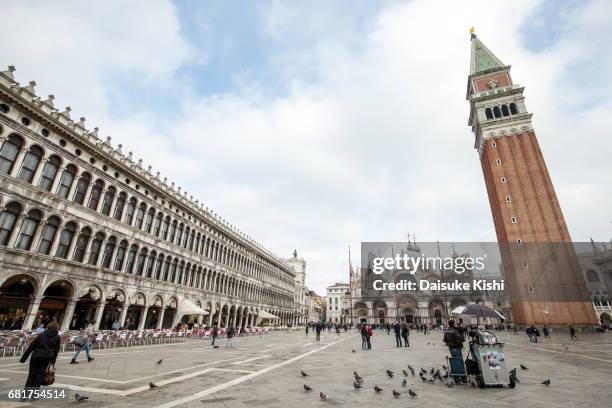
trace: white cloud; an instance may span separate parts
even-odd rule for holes
[[[347,275],[347,245],[353,246],[353,264],[357,264],[360,240],[402,240],[409,231],[422,240],[496,240],[481,170],[467,123],[469,107],[465,97],[469,60],[469,26],[475,25],[480,37],[505,63],[512,64],[513,80],[526,86],[527,106],[534,114],[535,127],[574,240],[605,239],[610,235],[609,203],[612,196],[612,173],[607,170],[612,147],[607,132],[611,115],[610,82],[585,80],[573,65],[578,58],[600,62],[593,75],[610,72],[612,53],[606,39],[612,37],[604,15],[611,15],[606,2],[587,4],[552,46],[538,54],[525,49],[521,29],[537,5],[530,1],[469,3],[418,1],[387,4],[361,27],[350,18],[350,10],[333,8],[322,10],[277,3],[260,9],[265,31],[277,46],[269,58],[278,76],[289,85],[286,95],[271,97],[257,91],[263,84],[247,84],[237,92],[212,95],[189,94],[184,99],[165,102],[180,105],[180,114],[159,118],[145,107],[135,116],[118,120],[108,116],[108,100],[96,107],[89,94],[91,87],[99,90],[98,98],[107,99],[106,82],[114,73],[128,71],[150,79],[152,86],[172,80],[173,72],[189,57],[192,48],[180,34],[174,11],[151,11],[147,24],[126,30],[130,19],[108,9],[105,20],[91,17],[88,24],[77,24],[65,16],[66,38],[72,38],[74,30],[81,35],[82,46],[53,46],[53,55],[48,53],[49,44],[28,40],[29,47],[48,54],[35,65],[32,50],[10,52],[34,77],[72,93],[85,106],[100,111],[113,135],[149,163],[279,255],[289,256],[295,247],[309,261],[307,284],[321,291],[328,284]],[[132,44],[112,50],[119,37]],[[80,48],[87,45],[87,58],[78,58]],[[162,39],[167,46],[154,48],[151,44]],[[151,27],[165,31],[150,38]],[[102,43],[97,54],[89,42]],[[63,63],[54,63],[56,54],[63,56]],[[68,82],[56,75],[71,75]]]

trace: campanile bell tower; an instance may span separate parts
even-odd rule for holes
[[[470,103],[469,123],[475,136],[474,147],[479,155],[503,263],[503,268],[515,324],[582,325],[594,325],[597,321],[558,200],[532,125],[532,115],[525,106],[524,88],[512,81],[510,66],[504,65],[471,30],[471,49],[470,72],[467,85],[467,99]]]

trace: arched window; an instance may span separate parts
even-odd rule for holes
[[[154,215],[155,210],[152,206],[148,211],[145,219],[144,230],[145,232],[150,233],[151,231]]]
[[[88,208],[93,209],[91,210],[97,211],[99,203],[102,193],[104,186],[104,182],[100,179],[98,179],[94,184],[91,192],[90,199],[88,204]]]
[[[153,268],[157,253],[155,251],[151,251],[148,258],[146,270],[146,274],[145,274],[147,278],[151,278],[153,273]]]
[[[104,195],[101,212],[105,215],[109,216],[116,191],[116,190],[113,186],[109,187]]]
[[[142,227],[146,205],[147,204],[142,203],[141,204],[138,209],[136,214],[135,225],[136,228],[141,229]]]
[[[132,197],[129,202],[127,208],[125,218],[125,222],[129,225],[133,224],[132,223],[137,202],[136,198]]]
[[[195,231],[193,230],[192,229],[191,234],[189,240],[189,250],[193,251],[194,242],[195,236]]]
[[[59,226],[60,221],[58,217],[54,216],[49,217],[46,223],[43,228],[40,241],[37,252],[41,254],[49,255],[49,254]]]
[[[196,237],[195,247],[195,251],[196,253],[200,253],[200,249],[201,235],[199,232]]]
[[[170,282],[175,282],[177,270],[178,264],[178,260],[176,259],[174,259],[174,261],[172,265],[172,269],[170,278]]]
[[[175,219],[170,226],[169,238],[169,242],[174,242],[176,230],[177,228],[177,222]]]
[[[183,261],[181,261],[179,266],[179,270],[177,282],[178,284],[182,284],[184,276],[185,262]]]
[[[12,170],[19,152],[23,146],[23,140],[16,135],[9,135],[2,145],[0,149],[0,172],[10,174]]]
[[[177,237],[176,241],[177,245],[181,245],[183,233],[184,227],[183,223],[180,223],[178,227]]]
[[[142,248],[138,256],[138,259],[136,271],[138,276],[142,276],[143,274],[145,261],[147,254],[147,250],[146,248]]]
[[[185,232],[182,244],[179,242],[179,246],[180,245],[186,249],[188,248],[188,242],[190,233],[190,229],[188,226],[185,228]]]
[[[171,257],[169,255],[165,260],[164,270],[163,281],[168,281],[169,277],[171,261]]]
[[[160,254],[157,261],[155,274],[154,278],[157,279],[161,279],[164,258],[163,254]]]
[[[10,238],[14,229],[15,223],[21,212],[21,206],[14,202],[10,202],[5,208],[0,215],[0,245],[7,245]]]
[[[505,116],[509,116],[509,113],[508,106],[504,104],[504,106],[503,104],[501,108],[502,114],[502,116],[507,117]]]
[[[23,221],[15,246],[17,249],[26,250],[26,251],[30,250],[32,243],[33,237],[36,231],[42,217],[42,213],[38,210],[33,210],[29,211],[26,218]]]
[[[123,214],[123,212],[125,204],[127,198],[127,194],[125,192],[121,192],[118,196],[113,217],[117,220],[120,221]]]
[[[168,236],[168,231],[170,224],[170,217],[168,216],[166,216],[162,227],[161,238],[165,240],[167,240]]]
[[[493,114],[491,108],[486,108],[485,110],[486,118],[489,119],[493,119]]]
[[[51,155],[45,164],[39,181],[38,187],[46,191],[50,191],[56,176],[61,163],[59,156]]]
[[[19,173],[17,177],[21,180],[31,183],[34,175],[41,161],[44,154],[43,150],[37,146],[32,146],[26,154],[24,158],[22,166]]]
[[[587,278],[588,282],[597,283],[601,281],[597,272],[593,270],[589,270],[587,273]]]
[[[98,232],[95,236],[92,242],[90,250],[90,255],[88,260],[88,264],[93,265],[97,265],[98,258],[102,248],[102,244],[104,240],[105,236],[103,232]]]
[[[161,212],[158,212],[157,217],[156,215],[155,222],[153,228],[153,235],[157,237],[159,236],[163,215]]]
[[[61,197],[67,199],[71,187],[77,172],[77,168],[73,165],[66,165],[66,169],[62,172],[56,194]]]
[[[76,228],[76,224],[73,222],[68,222],[65,226],[60,235],[59,242],[55,255],[57,257],[65,259],[67,258],[69,249],[75,234]]]
[[[517,107],[515,103],[510,103],[509,107],[510,109],[510,113],[513,115],[518,114],[518,110]]]
[[[89,173],[83,173],[79,179],[77,183],[74,199],[75,203],[83,205],[88,188],[91,181],[91,177]]]
[[[107,242],[104,251],[102,263],[102,267],[105,268],[110,268],[111,263],[113,254],[116,246],[116,238],[114,237],[110,237]]]
[[[85,252],[87,248],[92,232],[90,228],[84,227],[81,231],[77,239],[75,247],[75,252],[73,258],[74,261],[80,262],[84,261]]]
[[[500,118],[501,116],[501,112],[499,107],[497,106],[496,105],[493,109],[495,119],[496,118]]]
[[[123,264],[127,248],[128,243],[124,240],[122,240],[117,250],[117,253],[115,259],[114,270],[119,271],[121,271],[123,267]]]
[[[126,267],[126,272],[129,273],[133,273],[134,265],[136,257],[136,254],[138,250],[138,246],[134,244],[130,248],[128,252]]]

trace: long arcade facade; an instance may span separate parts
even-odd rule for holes
[[[292,322],[295,273],[282,260],[177,188],[132,158],[121,151],[121,145],[113,149],[108,136],[103,142],[97,135],[98,130],[87,131],[82,117],[78,122],[70,119],[70,107],[60,112],[53,106],[53,95],[44,101],[35,94],[35,81],[22,87],[14,79],[12,66],[6,71],[0,71],[0,328],[22,327],[28,330],[43,321],[57,319],[63,329],[80,328],[88,320],[103,329],[118,325],[136,329],[173,327],[182,319],[208,325],[246,327],[260,323],[259,315],[274,315],[281,324]],[[197,315],[197,307],[208,311],[208,315]]]

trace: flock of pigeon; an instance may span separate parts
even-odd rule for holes
[[[451,377],[447,366],[442,365],[443,375],[441,369],[431,368],[429,371],[420,367],[419,376],[423,383],[435,384],[438,381],[442,383],[446,382],[446,384],[450,389],[455,385],[455,381]],[[409,371],[402,369],[402,373],[404,377],[401,382],[401,387],[407,387],[408,383],[406,377],[415,376],[415,370],[409,363],[407,367]],[[360,391],[363,387],[364,379],[355,370],[353,373],[354,376],[353,387],[355,391]],[[517,376],[517,369],[515,368],[508,373],[510,377],[516,384],[520,382]],[[381,394],[384,390],[375,383],[373,389],[376,394]],[[419,395],[411,389],[409,387],[407,391],[410,397],[414,398]],[[324,401],[328,399],[328,395],[321,391],[319,393],[320,399]],[[393,389],[392,394],[395,398],[399,398],[403,393]],[[313,388],[306,384],[303,384],[304,392],[312,392]],[[395,373],[387,368],[386,375],[390,378],[394,378]],[[548,386],[551,384],[551,379],[546,379],[540,384]],[[310,377],[305,371],[300,370],[301,378]],[[475,389],[477,385],[474,380],[470,380],[470,386]],[[520,364],[521,370],[529,370],[525,365]]]

